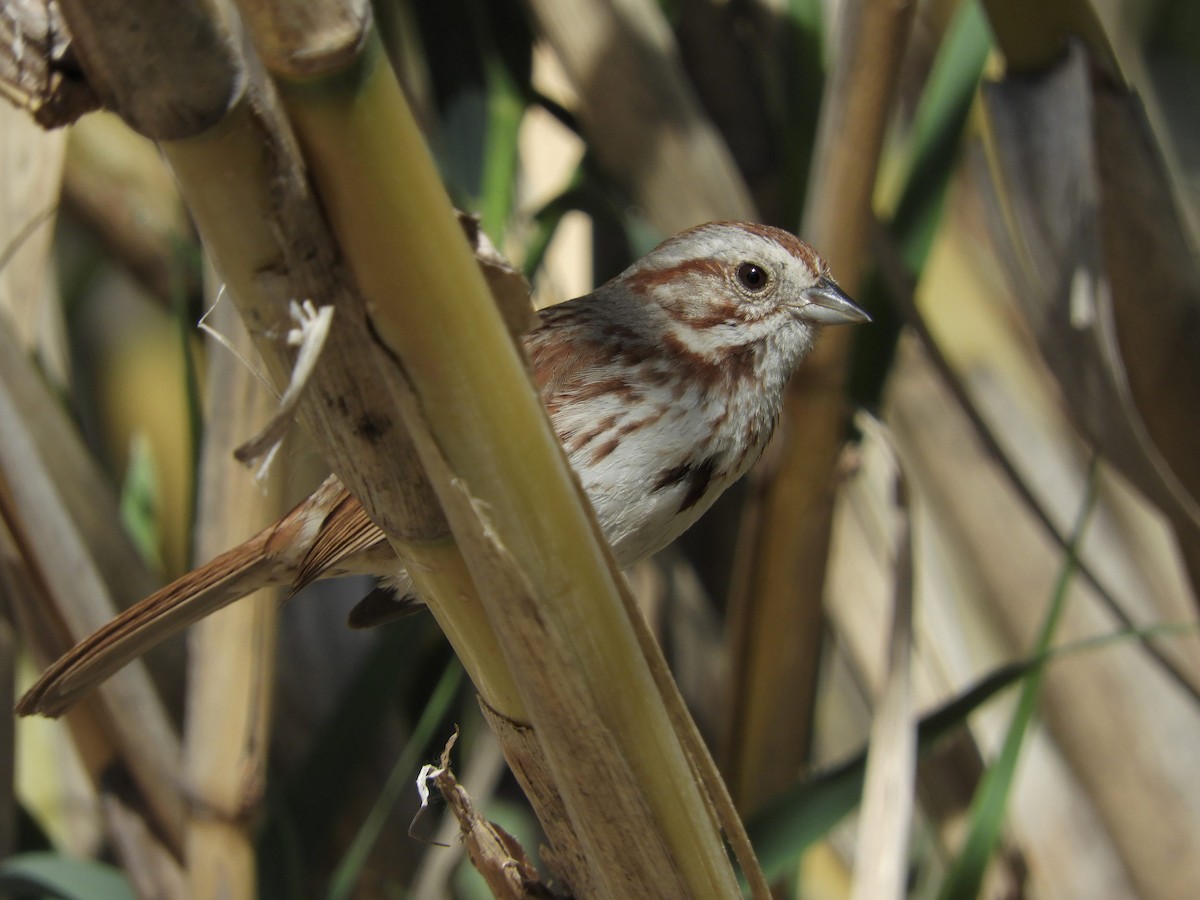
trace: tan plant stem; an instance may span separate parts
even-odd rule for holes
[[[60,189],[64,134],[46,135],[15,110],[0,111],[0,155],[6,182],[0,192],[0,320],[0,558],[0,585],[7,611],[21,631],[24,645],[38,661],[49,660],[116,613],[113,598],[126,598],[151,587],[151,580],[122,530],[113,527],[118,512],[108,482],[78,437],[77,430],[46,380],[66,378],[60,334],[46,326],[47,275],[55,205]],[[122,844],[119,852],[129,865],[162,851],[163,843],[176,854],[181,848],[184,812],[178,785],[178,745],[168,719],[141,665],[124,673],[66,720],[67,730],[92,783],[101,792],[106,784],[123,783],[126,802],[155,824],[154,834]]]
[[[751,513],[732,604],[735,670],[732,696],[741,700],[731,711],[725,751],[727,779],[742,812],[753,810],[777,784],[793,779],[806,758],[820,642],[821,608],[832,518],[835,465],[845,434],[846,413],[843,390],[851,333],[831,329],[803,366],[787,392],[785,428],[777,439],[777,468]],[[838,49],[822,103],[816,154],[802,233],[822,250],[842,286],[853,295],[860,284],[877,166],[915,2],[849,0],[843,7]]]
[[[278,589],[258,592],[198,623],[189,638],[189,668],[187,714],[184,738],[184,762],[189,804],[186,869],[192,897],[220,896],[250,900],[257,895],[256,846],[252,824],[260,811],[265,785],[279,605]],[[229,448],[270,418],[276,401],[238,357],[211,338],[207,382],[210,411],[201,462],[195,558],[208,560],[251,528],[264,527],[284,513],[278,463],[258,491],[250,483],[251,473],[234,459]],[[222,303],[209,316],[209,323],[245,355],[251,352],[249,340],[232,304]]]
[[[0,858],[6,858],[12,854],[16,846],[17,833],[16,806],[13,789],[15,782],[15,719],[6,715],[0,726],[0,806]],[[0,603],[0,701],[10,706],[15,700],[15,635],[6,604]]]
[[[377,47],[370,44],[358,68],[326,82],[289,83],[283,92],[330,217],[370,307],[375,331],[403,368],[412,395],[395,398],[461,545],[476,583],[488,588],[479,595],[582,846],[599,896],[620,896],[635,882],[649,895],[724,896],[736,890],[706,796],[701,792],[640,649],[629,614],[614,596],[620,576],[596,543],[597,529],[585,508],[517,349],[466,248],[435,169],[398,86]],[[454,607],[435,592],[428,599],[439,619]]]

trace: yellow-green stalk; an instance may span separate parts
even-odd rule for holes
[[[376,520],[393,536],[404,535],[416,554],[405,558],[416,573],[464,570],[444,520],[413,455],[412,446],[398,420],[388,384],[397,375],[391,366],[381,368],[370,351],[362,300],[349,285],[325,221],[313,197],[289,130],[269,84],[260,84],[245,65],[223,17],[229,11],[208,0],[184,0],[168,6],[119,0],[67,0],[63,8],[76,46],[86,61],[87,74],[110,106],[139,132],[157,141],[171,165],[205,243],[277,386],[287,383],[293,354],[283,340],[291,325],[288,302],[304,300],[333,305],[337,312],[319,364],[304,394],[299,413],[333,465]],[[460,641],[462,661],[489,702],[520,709],[519,700],[503,666],[490,673],[482,661],[499,655],[486,649],[495,642],[481,617],[461,622],[469,637]],[[311,3],[295,21],[306,27],[324,10]]]
[[[279,217],[278,197],[272,189],[278,163],[272,148],[265,143],[259,114],[246,103],[240,103],[214,128],[189,139],[160,142],[202,235],[278,384],[287,383],[289,365],[279,337],[291,326],[286,314],[288,300],[305,298],[295,293],[295,281],[271,274],[284,265],[273,224]],[[404,505],[416,506],[413,495],[418,487],[408,474],[383,471],[360,456],[353,434],[353,421],[339,428],[321,429],[323,446],[334,445],[333,459],[357,459],[357,468],[338,466],[358,496],[375,497],[384,505],[394,499],[391,533],[422,534],[429,528],[443,533],[437,540],[406,540],[402,551],[420,585],[446,578],[445,592],[462,592],[459,586],[466,577],[460,554],[444,530],[428,524],[404,524],[409,517],[426,518],[429,510],[405,510]],[[351,317],[361,320],[361,310],[338,304],[332,333],[323,351],[322,372],[337,379],[328,393],[341,399],[365,394],[361,406],[388,414],[385,379],[360,346],[343,338]],[[499,657],[485,619],[466,617],[444,625],[468,672],[490,703],[521,705],[503,667],[488,666],[486,659]],[[355,480],[369,482],[371,490],[363,492]],[[317,303],[337,299],[318,294]],[[358,321],[359,340],[368,339]],[[387,458],[386,446],[380,446],[380,457]]]
[[[354,66],[317,78],[281,82],[285,103],[341,247],[370,306],[374,331],[395,355],[412,388],[419,422],[408,422],[415,433],[428,424],[434,445],[417,446],[456,532],[472,530],[468,505],[484,515],[495,553],[516,559],[532,602],[530,618],[500,607],[487,589],[496,559],[468,558],[487,611],[585,850],[615,846],[613,828],[623,828],[633,844],[650,839],[628,823],[596,823],[594,795],[603,792],[610,804],[623,792],[642,793],[671,854],[655,863],[659,871],[674,867],[687,896],[733,896],[737,889],[711,810],[699,789],[618,597],[615,573],[604,552],[523,363],[467,247],[428,151],[378,43],[372,39]],[[547,709],[565,710],[561,693],[567,681],[578,683],[574,722],[559,722]],[[561,658],[564,670],[548,673],[530,665],[538,657]],[[620,897],[629,884],[614,870],[605,893]],[[427,597],[441,620],[452,599]],[[628,771],[633,785],[595,779]],[[438,481],[438,455],[449,464],[451,480]],[[630,863],[638,848],[621,860],[610,857],[601,869]],[[597,732],[586,737],[568,732],[581,723]],[[591,759],[600,770],[581,770]]]

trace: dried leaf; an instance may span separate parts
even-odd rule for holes
[[[1055,374],[1078,421],[1111,460],[1164,511],[1200,526],[1200,422],[1194,414],[1195,397],[1200,395],[1200,361],[1193,350],[1200,342],[1200,275],[1177,214],[1166,175],[1135,97],[1094,80],[1086,51],[1077,44],[1063,63],[1043,75],[1009,78],[985,89],[998,194],[1011,255],[1009,266],[1021,302],[1047,362]]]
[[[324,346],[332,321],[334,307],[325,305],[318,310],[310,300],[290,303],[290,312],[296,326],[287,334],[287,344],[299,348],[288,385],[279,401],[278,408],[267,423],[255,437],[235,449],[234,458],[247,465],[257,465],[256,479],[264,479],[274,456],[293,420],[301,397]],[[201,327],[218,342],[230,347],[228,340],[214,330],[204,325],[202,320]]]
[[[459,222],[468,238],[476,259],[500,310],[510,334],[519,339],[536,325],[537,317],[531,298],[531,287],[521,272],[513,266],[495,247],[481,229],[478,217],[458,212]]]
[[[909,856],[909,832],[913,814],[917,739],[912,662],[913,620],[913,565],[911,523],[906,474],[889,435],[881,422],[864,413],[856,417],[856,423],[872,439],[880,443],[890,458],[894,495],[895,560],[894,587],[886,679],[876,709],[866,770],[854,881],[854,898],[904,898]]]
[[[542,882],[538,872],[517,840],[502,828],[483,817],[476,811],[468,793],[458,782],[450,766],[450,752],[458,736],[457,730],[447,742],[442,754],[440,767],[430,775],[450,810],[459,823],[460,833],[475,867],[484,878],[496,898],[516,900],[533,897],[537,900],[551,900],[557,895]]]
[[[4,14],[0,16],[0,92],[8,101],[30,113],[45,128],[53,128],[68,124],[100,106],[100,101],[76,64],[69,34],[63,21],[58,3],[47,0],[17,0],[4,4]]]

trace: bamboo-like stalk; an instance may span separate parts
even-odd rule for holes
[[[867,760],[856,854],[853,900],[876,900],[905,898],[909,864],[909,838],[913,813],[917,743],[917,719],[914,706],[913,664],[914,588],[912,526],[908,484],[903,464],[883,427],[865,414],[857,420],[862,430],[881,443],[890,457],[889,485],[894,493],[895,565],[890,628],[887,645],[886,674],[883,689],[878,697]]]
[[[410,440],[397,419],[389,382],[399,374],[380,367],[377,358],[363,349],[372,343],[361,298],[348,287],[346,276],[331,256],[333,241],[300,173],[302,164],[287,140],[287,127],[265,96],[252,104],[238,103],[218,128],[184,141],[163,142],[163,150],[180,180],[181,189],[209,249],[278,384],[288,380],[288,354],[281,339],[290,326],[286,311],[289,300],[311,298],[318,303],[332,303],[338,312],[299,411],[348,486],[389,535],[420,586],[437,589],[447,595],[471,596],[470,582],[441,513],[419,469]],[[485,661],[499,658],[485,616],[468,614],[453,622],[441,622],[471,677],[489,702],[520,707],[515,689],[502,668],[489,669]],[[282,183],[285,187],[282,202],[272,189]],[[279,142],[264,146],[264,136]],[[275,232],[282,228],[282,245]]]
[[[844,438],[846,415],[842,387],[852,333],[834,330],[826,334],[791,385],[786,402],[787,426],[778,440],[779,467],[747,525],[749,532],[735,595],[735,704],[726,742],[726,769],[734,795],[744,812],[762,801],[774,785],[794,777],[806,756],[819,650],[821,607],[832,517],[836,459]],[[853,294],[860,284],[877,167],[915,3],[877,3],[850,0],[843,5],[839,47],[822,103],[817,148],[802,233],[822,251],[843,287]]]
[[[46,304],[48,264],[54,233],[56,205],[61,186],[66,137],[64,133],[47,134],[17,110],[0,101],[0,176],[4,182],[0,191],[0,312],[9,317],[19,342],[27,351],[41,354],[51,379],[62,381],[66,378],[65,341],[62,336],[61,314],[56,315],[52,304]]]
[[[38,659],[51,658],[116,612],[112,599],[135,596],[152,587],[152,581],[122,529],[112,527],[118,511],[108,485],[45,378],[65,379],[67,368],[59,318],[46,303],[53,216],[61,186],[64,133],[46,134],[16,110],[0,109],[0,169],[5,180],[0,202],[0,400],[4,424],[0,432],[0,578],[5,631],[10,619],[19,625],[25,650]],[[156,827],[117,843],[120,856],[131,867],[181,848],[183,807],[178,785],[178,752],[175,735],[140,665],[84,704],[53,732],[53,741],[71,740],[92,784],[103,798],[113,781],[126,783],[125,800]],[[6,781],[0,808],[0,833],[15,824],[11,817],[12,727],[0,728],[0,777]],[[11,852],[15,833],[0,834],[0,858]],[[0,652],[9,678],[15,663],[11,644]],[[116,821],[110,804],[104,804],[109,825]],[[42,372],[32,360],[35,352],[41,356]],[[11,681],[0,693],[11,698]],[[166,882],[151,879],[157,890]]]
[[[44,306],[54,211],[60,187],[65,134],[46,135],[11,109],[0,111],[0,151],[5,181],[0,213],[0,316],[0,420],[0,565],[9,613],[20,626],[25,646],[38,658],[51,658],[115,613],[113,597],[129,597],[152,584],[132,545],[113,524],[118,513],[107,484],[31,356],[40,350],[44,367],[56,378],[66,377],[60,334],[47,332],[46,323],[61,324]],[[183,810],[178,785],[178,749],[174,733],[141,667],[127,672],[67,719],[67,728],[93,784],[102,791],[105,778],[130,781],[126,800],[154,823],[157,834],[122,845],[122,856],[132,862],[158,852],[149,846],[162,841],[174,852],[181,846]]]
[[[356,66],[313,79],[312,54],[301,44],[289,56],[265,60],[284,85],[284,96],[329,215],[360,286],[370,300],[373,328],[403,368],[412,395],[397,395],[424,464],[467,558],[475,583],[487,586],[479,598],[515,681],[587,861],[597,896],[623,896],[633,882],[648,896],[727,896],[737,891],[708,800],[697,781],[649,670],[630,617],[616,596],[620,575],[597,543],[597,528],[588,515],[520,356],[471,258],[426,147],[379,47],[372,39]],[[455,599],[433,592],[428,599],[439,620],[456,616]],[[514,720],[513,711],[493,705],[493,712]],[[291,65],[292,56],[304,60],[302,71]]]
[[[105,581],[66,505],[57,496],[60,487],[44,464],[32,429],[26,427],[28,393],[13,363],[25,361],[8,330],[0,327],[0,353],[9,363],[0,382],[0,417],[6,423],[0,443],[0,517],[6,564],[15,570],[6,579],[14,612],[29,645],[48,657],[64,651],[72,640],[87,634],[115,612]],[[182,844],[183,800],[179,787],[177,739],[143,669],[135,668],[121,673],[67,716],[67,724],[88,774],[97,785],[118,771],[134,784],[128,793],[171,850],[177,852]],[[74,595],[90,598],[87,604],[70,604],[63,599]],[[52,407],[54,402],[43,397],[42,402]]]
[[[9,857],[15,848],[17,831],[15,794],[15,737],[14,718],[5,715],[0,725],[0,859]],[[15,702],[15,635],[6,606],[0,606],[0,701],[7,706]]]
[[[149,4],[68,4],[67,17],[82,57],[105,61],[88,75],[102,85],[108,103],[138,130],[157,141],[172,166],[195,222],[277,385],[288,382],[292,353],[283,340],[290,326],[288,302],[305,298],[336,307],[334,324],[300,406],[299,417],[319,439],[346,482],[388,532],[404,536],[412,568],[429,572],[454,571],[457,552],[448,539],[448,528],[418,468],[408,437],[397,423],[387,381],[397,376],[363,349],[371,345],[361,298],[350,288],[333,250],[335,243],[308,188],[302,164],[269,86],[250,79],[225,35],[205,2],[191,2],[168,10]],[[473,657],[491,636],[484,620],[478,616],[462,625],[471,635],[461,659],[487,698],[514,705],[517,696],[502,672],[487,674]],[[194,90],[191,55],[198,45],[225,61],[226,72],[207,59],[204,69],[227,90]],[[141,54],[108,50],[123,46],[125,32],[157,29],[158,42],[139,48]],[[176,96],[126,102],[149,84],[157,96],[174,89]],[[185,137],[181,121],[190,122],[195,131]],[[457,592],[459,584],[452,578],[444,590]],[[197,45],[191,35],[206,35]]]
[[[180,248],[191,242],[191,227],[173,180],[156,147],[109,113],[87,116],[70,129],[63,183],[63,199],[83,218],[112,255],[160,302],[167,303],[176,291],[192,297],[201,287],[191,268],[180,265]]]
[[[278,588],[256,593],[198,623],[190,637],[188,697],[184,739],[184,772],[190,797],[186,857],[189,892],[194,897],[254,898],[257,894],[255,837],[252,828],[265,786],[278,619]],[[210,339],[207,391],[211,409],[202,452],[195,552],[198,559],[212,558],[230,545],[231,539],[265,526],[284,512],[278,466],[273,467],[263,490],[248,489],[249,472],[235,461],[229,449],[264,425],[274,410],[275,400],[238,357]],[[231,303],[219,304],[208,320],[242,355],[251,353],[250,341]]]

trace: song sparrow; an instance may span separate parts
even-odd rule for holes
[[[868,317],[832,281],[826,263],[810,246],[782,229],[746,223],[711,223],[673,236],[593,293],[542,311],[539,326],[525,338],[525,348],[550,418],[622,567],[658,552],[687,528],[760,457],[778,421],[787,378],[811,347],[818,325],[868,321]],[[287,584],[294,591],[320,577],[344,574],[379,574],[400,599],[384,603],[384,616],[412,609],[411,585],[382,534],[333,476],[277,524],[142,600],[72,649],[49,668],[18,705],[18,712],[58,715],[99,682],[167,636],[262,586]]]

